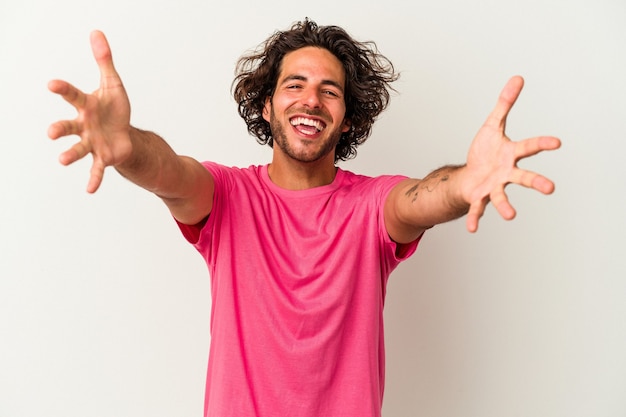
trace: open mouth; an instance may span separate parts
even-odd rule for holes
[[[321,120],[313,119],[305,117],[295,117],[290,120],[290,124],[295,127],[297,131],[305,135],[311,136],[319,133],[324,130],[326,126]]]

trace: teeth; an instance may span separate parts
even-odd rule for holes
[[[324,128],[324,126],[320,121],[306,118],[304,117],[296,117],[292,119],[291,119],[290,123],[294,126],[300,125],[304,125],[314,127],[321,132]]]

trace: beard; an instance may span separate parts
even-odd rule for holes
[[[270,126],[273,138],[273,146],[278,146],[282,152],[291,158],[300,162],[315,162],[322,159],[332,152],[334,156],[335,149],[342,135],[342,126],[338,126],[335,130],[328,132],[325,137],[320,137],[314,140],[298,139],[299,143],[298,149],[288,140],[287,133],[283,125],[275,116],[273,108],[270,113]]]

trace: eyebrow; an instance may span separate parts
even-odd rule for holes
[[[302,81],[308,81],[307,77],[298,74],[294,74],[292,75],[286,76],[284,80],[282,80],[281,85],[285,84],[286,82],[295,80]],[[323,85],[329,85],[334,87],[338,89],[343,93],[344,93],[344,89],[342,85],[338,82],[333,80],[328,79],[324,79],[321,83]]]

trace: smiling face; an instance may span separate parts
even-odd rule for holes
[[[304,163],[323,161],[334,165],[334,151],[342,133],[350,130],[350,123],[345,118],[345,102],[344,97],[345,75],[341,62],[328,50],[316,47],[305,47],[286,54],[283,60],[275,91],[272,97],[267,99],[263,113],[264,119],[269,122],[274,140],[274,159],[285,157]]]

